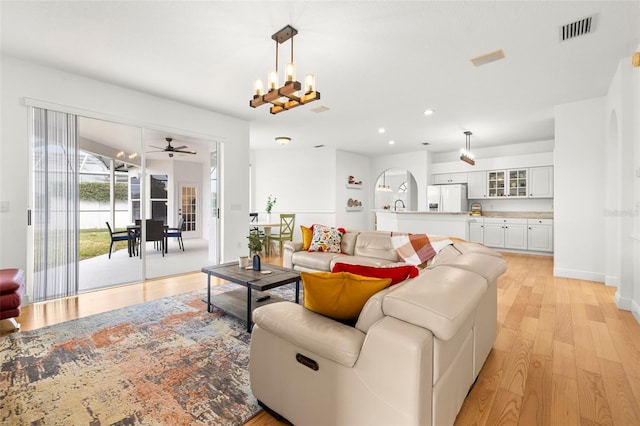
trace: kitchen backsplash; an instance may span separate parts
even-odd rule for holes
[[[469,200],[469,211],[472,203],[481,203],[483,214],[485,211],[502,212],[553,212],[553,199],[528,199],[506,198],[504,199],[491,199]]]

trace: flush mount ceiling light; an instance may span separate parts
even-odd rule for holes
[[[474,155],[470,150],[470,137],[473,133],[469,131],[465,131],[464,133],[466,137],[465,148],[461,149],[460,152],[460,159],[465,162],[471,165],[475,165],[475,159]]]
[[[284,145],[288,144],[291,140],[291,138],[290,137],[286,137],[280,136],[282,137],[276,137],[275,139],[279,144]]]
[[[268,92],[264,94],[264,87],[261,79],[256,80],[254,86],[254,95],[250,102],[252,109],[265,104],[272,104],[270,110],[271,114],[276,114],[316,100],[320,99],[320,93],[315,90],[315,78],[313,74],[307,74],[305,78],[305,93],[300,97],[298,93],[301,89],[301,83],[295,80],[295,65],[293,59],[293,38],[299,32],[289,24],[277,32],[272,35],[272,39],[276,41],[275,58],[275,71],[269,72],[268,85]],[[291,49],[290,62],[286,64],[285,73],[285,81],[283,86],[278,87],[279,82],[278,71],[278,50],[279,44],[291,39]]]

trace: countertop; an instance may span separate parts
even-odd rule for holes
[[[484,211],[481,216],[473,216],[471,217],[509,218],[538,219],[553,219],[553,212],[539,212],[519,211],[515,212],[501,211]],[[404,211],[382,210],[374,210],[375,212],[414,215],[462,215],[471,216],[471,212],[467,211],[459,212],[441,212],[419,211]]]
[[[471,211],[455,212],[442,212],[420,211],[405,211],[399,210],[401,211],[387,210],[374,210],[374,212],[386,213],[409,214],[414,214],[414,215],[418,214],[441,215],[470,215]]]

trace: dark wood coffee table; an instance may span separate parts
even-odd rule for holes
[[[247,331],[251,333],[252,325],[252,312],[256,307],[285,300],[276,296],[264,292],[264,291],[295,282],[296,283],[295,302],[299,304],[300,274],[295,270],[267,264],[263,265],[261,272],[238,267],[238,261],[201,268],[201,271],[207,274],[207,296],[208,312],[213,312],[214,306],[236,317],[247,321]],[[246,287],[246,290],[242,289],[234,290],[211,296],[211,275]],[[263,271],[272,271],[266,275]]]

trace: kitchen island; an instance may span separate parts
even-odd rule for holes
[[[398,211],[376,210],[376,229],[385,231],[415,233],[422,233],[430,235],[439,235],[456,237],[468,240],[468,221],[470,217],[470,212],[449,213],[418,211]]]
[[[487,246],[508,251],[549,255],[553,255],[553,212],[500,212],[496,211],[484,212],[482,216],[472,216],[470,212],[450,213],[415,211],[398,211],[376,210],[376,229],[385,231],[457,237],[472,242],[481,243]]]

